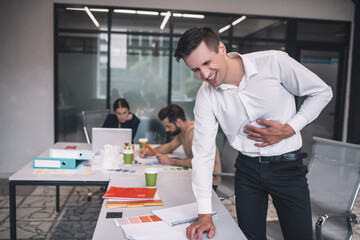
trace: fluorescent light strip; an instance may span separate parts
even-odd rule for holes
[[[137,10],[136,13],[142,15],[159,15],[159,12],[149,11],[141,11]]]
[[[93,22],[96,27],[99,27],[99,23],[98,22],[91,12],[88,7],[85,7],[85,10],[90,18]]]
[[[109,9],[104,9],[94,8],[90,8],[90,11],[95,12],[109,12]]]
[[[174,17],[178,17],[193,18],[202,19],[206,17],[204,15],[192,14],[187,14],[177,13],[173,13],[172,16]],[[165,16],[166,14],[165,12],[161,12],[160,14],[161,16]]]
[[[187,18],[193,18],[202,19],[206,16],[203,15],[193,14],[182,14],[182,17]]]
[[[171,13],[172,12],[168,11],[167,10],[166,15],[163,20],[163,21],[160,26],[160,29],[163,30],[171,15]]]
[[[80,11],[85,11],[85,9],[83,8],[66,8],[66,10]]]
[[[138,10],[122,9],[115,9],[114,12],[117,13],[132,14],[149,15],[159,15],[159,12],[151,11],[142,11]]]
[[[122,9],[115,9],[114,12],[117,13],[132,14],[151,15],[158,16],[156,15],[165,16],[163,17],[167,16],[168,12],[163,12],[147,11],[134,10]],[[191,18],[202,19],[206,17],[204,15],[192,14],[173,13],[172,16],[174,17],[178,17]],[[171,17],[171,14],[170,15]]]
[[[221,33],[227,30],[231,27],[231,24],[229,24],[225,26],[218,31],[220,33]]]
[[[184,15],[180,13],[173,13],[172,15],[175,17],[182,17]]]
[[[218,31],[220,33],[221,33],[227,30],[232,26],[234,26],[239,23],[246,19],[246,16],[243,16],[239,18],[232,22],[232,23],[225,26]]]
[[[246,19],[246,16],[243,16],[241,17],[236,20],[232,22],[232,26],[234,26],[239,23]]]
[[[136,14],[136,10],[122,9],[115,9],[114,12],[117,13],[134,14]]]
[[[107,12],[110,10],[106,9],[92,8],[90,8],[90,11],[97,12]],[[86,11],[85,8],[66,8],[66,10],[81,11]]]

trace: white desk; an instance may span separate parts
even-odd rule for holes
[[[10,235],[11,239],[16,239],[16,185],[51,185],[56,186],[56,211],[59,212],[60,211],[59,200],[59,186],[70,185],[77,186],[81,185],[98,186],[107,186],[109,179],[109,174],[105,173],[101,171],[92,171],[92,173],[87,175],[72,175],[71,177],[60,174],[33,174],[34,170],[35,170],[32,166],[32,161],[31,161],[21,169],[9,177],[9,190],[10,212]],[[55,144],[52,148],[58,148],[62,149],[68,146],[76,146],[80,149],[91,149],[91,145],[86,143],[70,143],[72,142],[62,143],[60,142]],[[40,157],[49,157],[49,149],[38,156]]]
[[[169,171],[163,171],[158,173],[157,186],[159,194],[164,203],[164,206],[152,206],[133,208],[106,208],[106,203],[104,200],[93,237],[93,240],[99,240],[126,239],[121,227],[117,227],[112,219],[106,219],[106,212],[123,212],[123,218],[134,216],[150,215],[152,210],[157,209],[170,207],[195,202],[195,198],[192,191],[191,182],[191,171],[179,171],[175,172]],[[217,211],[219,215],[212,218],[216,228],[215,240],[232,239],[242,240],[246,238],[215,193],[213,191],[212,203],[213,201],[213,210]],[[120,174],[113,174],[110,179],[109,186],[128,187],[145,187],[145,177],[142,175],[127,175],[119,173]]]
[[[16,185],[51,185],[56,186],[56,210],[59,211],[59,186],[64,185],[71,185],[75,186],[80,185],[91,185],[107,186],[110,180],[110,185],[134,187],[137,186],[145,186],[145,180],[143,175],[135,175],[116,173],[109,174],[105,172],[92,170],[92,174],[86,175],[72,175],[71,177],[58,174],[33,174],[32,160],[24,167],[9,177],[10,218],[10,235],[11,239],[16,239]],[[165,204],[164,206],[160,206],[133,208],[107,209],[104,201],[94,234],[92,238],[96,240],[109,239],[126,239],[120,227],[116,227],[112,219],[105,219],[106,212],[113,211],[120,211],[124,212],[123,217],[127,217],[150,214],[151,210],[165,207],[169,207],[194,202],[194,198],[191,185],[191,171],[165,171],[158,174],[158,190],[161,197]],[[214,239],[246,239],[241,231],[228,212],[215,194],[213,196],[213,209],[220,214],[212,219],[216,227],[216,234]],[[62,149],[66,146],[78,146],[78,149],[91,149],[91,145],[84,143],[57,143],[50,148],[60,148]],[[184,155],[182,148],[178,148],[175,152],[180,157]],[[38,156],[41,157],[49,157],[49,149]],[[134,165],[129,168],[139,168],[142,166]]]

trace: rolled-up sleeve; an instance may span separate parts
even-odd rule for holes
[[[285,53],[280,51],[277,54],[278,66],[280,70],[281,81],[284,87],[293,94],[297,96],[306,96],[306,98],[297,112],[287,123],[293,128],[295,132],[299,132],[308,124],[318,117],[321,112],[334,96],[330,87],[314,73],[292,58]]]

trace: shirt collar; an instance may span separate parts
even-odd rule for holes
[[[251,76],[258,73],[258,72],[256,68],[252,63],[250,59],[245,56],[247,55],[242,55],[236,52],[231,52],[226,54],[230,57],[238,57],[242,59],[243,61],[245,73],[243,80],[247,81],[249,78]],[[234,88],[238,88],[236,86],[228,84],[223,83],[216,87],[216,89],[220,88],[222,90],[226,90]]]

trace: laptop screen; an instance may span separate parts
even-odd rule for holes
[[[132,129],[128,128],[92,128],[92,151],[95,153],[100,153],[100,149],[104,149],[104,145],[106,144],[117,145],[121,146],[121,149],[125,149],[123,147],[125,143],[127,143],[131,144],[132,140]]]

